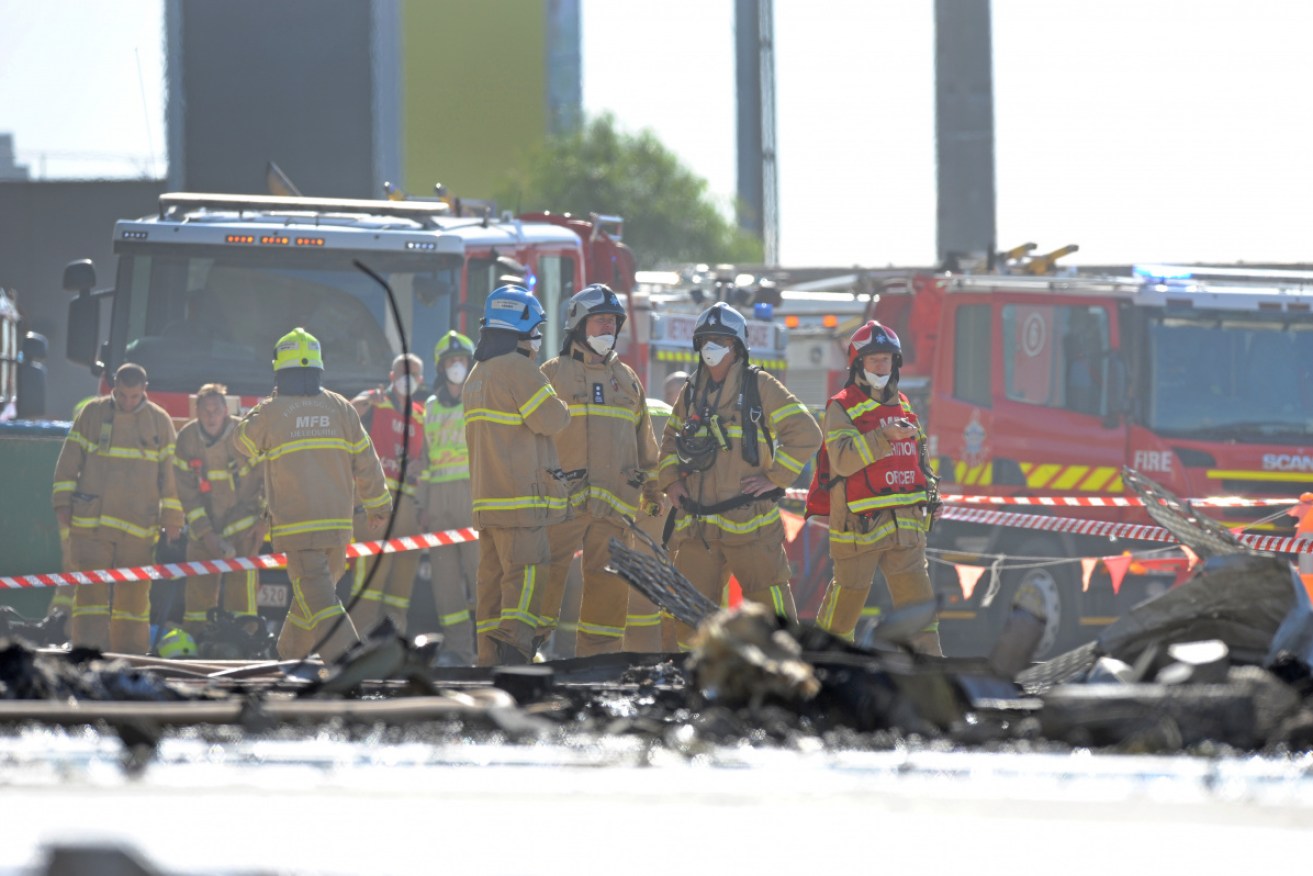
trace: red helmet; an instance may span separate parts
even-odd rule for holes
[[[893,354],[893,366],[895,370],[901,367],[903,360],[900,341],[897,334],[890,328],[875,320],[870,320],[858,329],[851,337],[848,347],[848,358],[850,369],[864,356],[874,353],[888,352]]]

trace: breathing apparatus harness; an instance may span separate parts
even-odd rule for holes
[[[718,453],[732,451],[732,442],[718,412],[724,387],[723,381],[716,389],[714,402],[711,398],[711,379],[704,384],[700,406],[694,403],[695,388],[702,367],[701,363],[685,384],[683,392],[685,420],[675,439],[675,447],[681,472],[687,474],[709,471]],[[743,356],[739,394],[735,406],[741,412],[742,436],[740,452],[745,462],[752,466],[760,465],[758,430],[763,430],[768,446],[773,444],[773,437],[765,421],[758,382],[761,367],[747,364],[747,357]],[[760,501],[778,502],[786,493],[781,487],[759,495],[743,493],[721,502],[706,505],[688,498],[682,498],[679,506],[670,508],[663,530],[663,546],[667,544],[673,532],[677,513],[681,510],[694,518],[718,514]]]

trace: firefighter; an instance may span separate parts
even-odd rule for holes
[[[771,607],[779,616],[796,617],[778,501],[822,441],[818,424],[802,403],[772,375],[748,364],[749,348],[744,317],[728,304],[717,302],[697,317],[692,340],[700,362],[677,400],[663,435],[659,480],[675,507],[665,529],[675,535],[675,567],[711,600],[719,604],[728,574],[736,575],[746,599]],[[692,631],[679,627],[679,646],[687,647]]]
[[[184,426],[178,435],[174,460],[177,487],[188,525],[187,560],[192,561],[254,556],[257,552],[266,532],[263,503],[264,471],[262,464],[253,466],[239,456],[231,444],[239,420],[228,413],[225,386],[213,383],[203,385],[196,394],[196,418]],[[257,616],[257,571],[251,570],[191,577],[185,582],[183,628],[193,636],[204,629],[210,610],[221,604],[226,611],[238,616]]]
[[[588,656],[620,650],[625,631],[629,589],[625,581],[605,568],[610,561],[609,542],[612,538],[631,544],[627,522],[639,514],[639,505],[660,510],[660,492],[654,477],[659,456],[642,386],[635,372],[619,360],[613,348],[627,315],[617,295],[604,284],[591,284],[570,298],[567,308],[564,337],[560,355],[546,362],[542,369],[570,413],[569,425],[555,436],[557,454],[569,485],[572,517],[550,527],[551,565],[539,608],[538,640],[545,640],[556,629],[573,555],[582,546],[582,586],[575,656]]]
[[[352,401],[381,461],[395,508],[392,529],[392,537],[412,536],[422,533],[419,484],[424,465],[423,406],[419,401],[423,383],[423,361],[413,353],[396,356],[390,371],[388,386],[359,394]],[[383,617],[389,618],[399,632],[405,633],[415,575],[421,558],[417,550],[360,557],[355,561],[351,597],[351,618],[358,632],[365,636],[375,628]],[[367,515],[358,512],[355,519],[355,536],[361,541],[370,536]],[[403,481],[402,461],[406,461]]]
[[[476,608],[477,657],[480,665],[527,663],[532,657],[540,596],[550,558],[547,527],[568,517],[567,493],[552,437],[567,426],[571,414],[535,362],[542,340],[540,327],[545,317],[541,304],[523,287],[503,285],[488,295],[474,363],[463,390],[466,436],[470,459],[473,524],[480,531]]]
[[[825,446],[818,461],[808,499],[808,514],[828,514],[834,576],[827,589],[817,618],[821,626],[837,635],[851,639],[877,570],[883,572],[894,608],[935,599],[926,561],[926,544],[931,515],[927,513],[929,480],[918,449],[925,438],[908,398],[898,390],[898,375],[902,361],[901,344],[895,332],[872,319],[855,332],[848,345],[849,375],[845,387],[828,401],[824,419]],[[941,655],[937,620],[913,637],[912,648],[923,653]]]
[[[426,465],[422,473],[426,529],[437,531],[470,527],[472,523],[469,457],[465,434],[463,387],[473,360],[474,346],[470,338],[452,330],[435,345],[434,355],[436,370],[433,393],[425,404]],[[478,546],[475,541],[433,548],[430,552],[430,582],[443,638],[444,663],[469,664],[474,663],[474,641],[471,608],[478,562]]]
[[[176,491],[172,459],[176,435],[170,416],[147,398],[148,379],[144,367],[126,362],[115,371],[111,394],[87,404],[74,421],[56,464],[52,499],[59,525],[70,529],[70,560],[77,570],[87,570],[150,565],[161,526],[170,542],[179,536],[185,518]],[[79,584],[75,594],[69,637],[73,644],[124,653],[146,654],[150,646],[150,581]]]
[[[324,365],[319,342],[301,327],[280,338],[274,352],[275,392],[241,418],[233,445],[247,462],[265,462],[267,501],[274,550],[287,554],[287,570],[292,589],[292,603],[278,640],[278,654],[285,659],[302,659],[316,649],[326,661],[337,658],[359,639],[353,624],[336,594],[335,585],[346,569],[345,549],[352,536],[354,497],[360,495],[375,534],[381,532],[390,514],[391,500],[381,463],[355,409],[347,399],[320,386]]]

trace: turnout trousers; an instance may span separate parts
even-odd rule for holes
[[[538,624],[537,612],[541,597],[540,590],[547,576],[550,559],[547,527],[486,527],[480,530],[476,614],[478,665],[497,665],[497,643],[515,648],[527,662],[532,656],[534,635]]]
[[[479,543],[473,541],[430,548],[430,584],[443,640],[442,651],[456,656],[461,662],[473,664],[475,654],[472,610],[479,559]],[[469,478],[430,485],[428,515],[431,531],[471,527],[471,494]]]
[[[870,527],[865,531],[831,532],[831,554],[834,565],[834,576],[826,590],[817,617],[818,625],[836,635],[851,640],[872,586],[876,570],[881,571],[887,584],[893,609],[934,599],[933,587],[929,576],[925,550],[924,514],[917,509],[881,512],[872,523],[862,524],[859,518],[849,518],[853,525]],[[913,649],[928,654],[941,655],[937,620],[916,636],[912,642]]]
[[[544,639],[555,629],[561,615],[567,577],[574,554],[582,546],[582,590],[575,655],[581,657],[619,651],[623,643],[630,588],[624,580],[604,568],[610,561],[609,541],[613,537],[628,546],[632,542],[627,529],[618,519],[598,517],[588,513],[579,513],[574,518],[549,527],[547,533],[551,554],[548,578],[541,597],[537,636]]]
[[[129,654],[146,654],[150,648],[150,580],[135,582],[93,583],[76,585],[69,636],[73,645],[91,647],[104,651]],[[148,565],[154,562],[154,543],[143,539],[121,542],[96,539],[73,532],[70,538],[70,558],[75,568],[82,571]]]
[[[386,617],[392,621],[399,633],[405,634],[413,586],[421,556],[418,549],[356,558],[350,598],[354,604],[350,612],[353,624],[360,635],[367,636]],[[420,534],[418,503],[411,495],[394,493],[394,499],[398,504],[390,537],[395,538]],[[360,537],[366,532],[363,519],[357,517],[356,534]],[[370,571],[377,566],[371,578]]]
[[[291,605],[276,645],[281,659],[302,659],[316,649],[326,663],[334,660],[359,641],[355,628],[336,592],[336,582],[345,571],[345,546],[328,548],[287,549],[287,569],[292,589]]]
[[[704,596],[717,605],[722,605],[725,582],[732,573],[741,585],[744,600],[762,604],[781,616],[796,620],[796,609],[790,584],[791,570],[783,545],[785,540],[781,521],[777,517],[748,536],[738,535],[726,538],[718,527],[693,523],[678,542],[675,566]],[[677,638],[680,649],[689,648],[693,630],[683,623],[677,625]]]
[[[184,605],[183,628],[193,634],[200,632],[206,623],[209,610],[221,606],[233,615],[257,615],[256,595],[258,584],[258,571],[251,570],[189,577],[184,584]],[[228,538],[238,557],[254,556],[258,550],[254,530],[247,530]],[[187,549],[187,561],[222,559],[210,553],[202,541],[190,540]]]

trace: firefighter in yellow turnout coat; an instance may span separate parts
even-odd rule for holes
[[[351,538],[356,493],[360,497],[376,535],[382,531],[392,507],[382,466],[354,408],[345,397],[319,387],[324,366],[318,340],[300,327],[281,338],[275,349],[275,395],[259,403],[240,421],[234,447],[246,460],[266,464],[266,493],[274,551],[287,553],[287,569],[292,588],[292,604],[278,640],[278,654],[285,659],[305,658],[316,646],[324,660],[334,660],[359,639],[334,587],[346,568],[345,549]]]
[[[55,469],[52,499],[59,525],[70,529],[70,558],[75,570],[90,570],[151,564],[161,525],[170,540],[177,538],[183,525],[182,507],[177,496],[172,459],[176,435],[172,420],[163,409],[146,398],[147,374],[141,366],[127,362],[117,369],[111,394],[88,403],[77,415],[61,450]],[[76,587],[70,630],[72,644],[125,653],[145,654],[149,648],[150,581],[82,584]]]
[[[239,420],[228,413],[225,386],[211,383],[201,387],[196,394],[197,418],[183,427],[178,436],[174,459],[177,486],[188,524],[187,559],[191,561],[253,556],[257,552],[266,532],[263,503],[264,471],[261,465],[252,466],[238,455],[232,445]],[[183,627],[192,634],[202,631],[210,609],[220,606],[235,615],[256,615],[257,572],[252,570],[190,577],[185,584]]]
[[[897,390],[898,369],[902,362],[900,340],[892,330],[873,320],[855,331],[849,345],[850,374],[847,386],[827,403],[824,425],[826,446],[809,491],[808,513],[824,513],[826,509],[818,491],[828,489],[830,551],[835,571],[817,616],[820,626],[838,635],[851,638],[878,569],[883,572],[894,608],[933,600],[934,594],[927,567],[926,550],[928,528],[926,474],[922,469],[916,443],[924,438],[908,399]],[[912,638],[911,647],[926,654],[941,655],[937,620]]]
[[[550,557],[546,527],[568,518],[567,493],[552,437],[568,425],[569,413],[534,360],[541,343],[542,306],[526,289],[505,285],[489,294],[474,365],[464,388],[466,436],[470,454],[473,524],[480,532],[476,614],[479,663],[483,665],[527,663],[532,657],[538,607]]]
[[[626,313],[615,293],[603,284],[588,285],[569,300],[562,353],[542,366],[557,394],[570,408],[570,424],[555,437],[558,456],[569,486],[573,517],[548,529],[552,565],[541,602],[538,637],[543,640],[553,631],[560,615],[567,574],[575,551],[582,545],[582,595],[575,655],[584,656],[621,650],[625,629],[630,588],[623,579],[604,569],[609,562],[609,540],[614,537],[627,544],[632,541],[625,519],[638,516],[641,490],[643,505],[659,507],[660,496],[655,479],[659,452],[646,407],[644,391],[635,372],[619,360],[613,348]]]
[[[692,341],[700,356],[699,367],[678,399],[662,438],[659,481],[677,508],[672,546],[678,548],[675,565],[706,597],[719,604],[728,573],[737,576],[745,599],[769,606],[780,616],[797,616],[789,581],[791,572],[784,547],[784,533],[777,502],[821,443],[821,432],[813,416],[777,379],[765,372],[749,368],[746,321],[734,308],[719,302],[698,316]],[[682,626],[678,632],[681,647],[688,646],[690,631]]]

